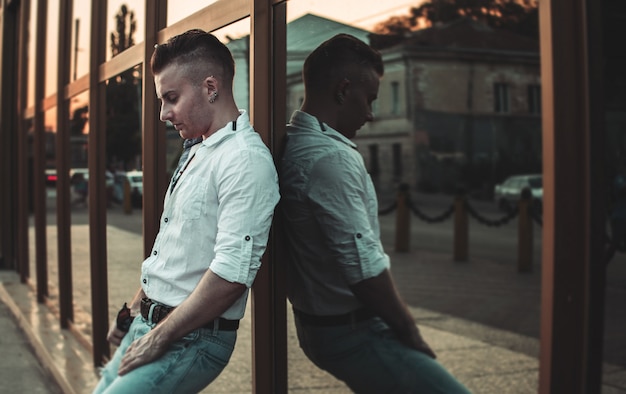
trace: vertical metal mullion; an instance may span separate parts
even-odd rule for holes
[[[36,49],[35,60],[35,75],[34,98],[35,102],[34,117],[33,162],[33,192],[35,240],[36,284],[38,302],[43,303],[48,295],[47,248],[46,231],[46,211],[45,164],[45,138],[43,104],[45,87],[46,42],[47,16],[47,0],[38,0],[35,42]]]
[[[599,157],[603,132],[601,122],[596,108],[599,97],[596,89],[592,87],[592,71],[599,69],[594,48],[599,42],[590,42],[590,37],[594,37],[587,20],[590,14],[597,14],[598,2],[583,0],[567,1],[548,0],[539,2],[540,13],[543,147],[544,183],[544,213],[542,263],[542,291],[539,393],[584,393],[599,392],[601,363],[596,349],[602,346],[601,334],[592,318],[602,306],[604,289],[601,278],[597,280],[598,266],[603,264],[602,244],[603,224],[597,196],[605,189],[597,186],[603,179],[594,179],[603,162]]]
[[[71,29],[72,0],[60,0],[59,5],[59,19],[57,83],[57,126],[56,149],[57,181],[57,234],[60,322],[61,328],[68,328],[73,318],[72,273],[70,198],[70,183],[69,179],[70,161],[69,108],[69,100],[65,96],[65,87],[69,84]]]
[[[154,80],[149,67],[150,60],[154,47],[157,42],[157,32],[166,26],[167,18],[167,0],[146,0],[145,43],[144,50],[142,98],[143,107],[142,112],[142,147],[143,173],[143,222],[144,256],[149,254],[159,228],[159,220],[163,205],[163,200],[167,187],[168,181],[165,176],[166,168],[165,152],[166,148],[165,131],[165,124],[159,121],[159,104],[155,94]]]
[[[286,255],[284,237],[280,237],[280,233],[273,229],[269,252],[270,265],[273,269],[272,300],[275,312],[273,322],[275,341],[275,387],[278,392],[288,393],[288,364],[287,333],[286,266]],[[271,132],[270,136],[271,148],[275,163],[280,157],[281,149],[286,132],[286,66],[286,34],[287,1],[273,6],[271,24],[273,31],[272,40],[273,44],[272,57],[273,63],[271,69],[273,73],[271,91]]]
[[[286,6],[284,2],[273,6],[271,0],[252,0],[251,7],[250,73],[251,77],[250,112],[252,123],[267,145],[272,148],[276,147],[275,129],[284,130],[285,93],[284,88],[286,83],[285,68],[285,41]],[[273,234],[254,285],[252,297],[253,327],[252,345],[253,353],[253,391],[259,393],[287,393],[287,384],[286,303],[284,288],[284,268],[279,264],[275,264],[277,255],[274,250]]]
[[[587,0],[584,20],[580,22],[586,24],[586,38],[588,42],[585,55],[588,62],[586,81],[588,90],[587,103],[589,107],[589,115],[586,127],[586,135],[583,145],[587,147],[587,154],[588,171],[585,175],[589,196],[589,246],[587,270],[588,276],[587,283],[589,294],[586,316],[586,326],[588,342],[586,352],[586,375],[585,388],[587,393],[600,392],[602,385],[602,379],[606,286],[606,268],[604,256],[605,250],[606,199],[604,191],[607,184],[605,170],[606,139],[607,133],[604,121],[604,71],[605,61],[603,39],[602,2],[591,1]]]
[[[14,207],[17,201],[17,194],[15,168],[17,164],[17,153],[15,148],[17,144],[17,137],[16,133],[18,121],[16,96],[19,82],[14,77],[17,72],[17,64],[19,16],[17,4],[9,6],[5,3],[0,13],[0,49],[1,53],[0,58],[1,85],[0,100],[0,116],[3,126],[0,132],[0,152],[1,156],[0,175],[0,186],[6,191],[0,195],[0,235],[0,268],[15,268],[17,238],[16,240],[17,217]]]
[[[91,19],[89,81],[90,79],[89,102],[89,118],[88,155],[89,179],[88,185],[89,213],[90,248],[91,288],[93,341],[93,358],[95,366],[101,366],[104,358],[110,356],[110,349],[106,338],[108,323],[107,247],[106,226],[107,194],[105,189],[106,117],[105,119],[106,93],[106,87],[104,82],[100,82],[100,66],[105,60],[107,0],[92,2]]]
[[[21,1],[20,30],[18,41],[18,93],[17,97],[18,105],[17,167],[17,197],[17,253],[18,268],[21,282],[25,283],[30,274],[29,257],[29,243],[28,224],[30,193],[29,181],[30,177],[28,166],[27,132],[25,123],[24,114],[27,105],[28,73],[28,31],[30,19],[30,0]]]

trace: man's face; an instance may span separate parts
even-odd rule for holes
[[[193,83],[186,75],[187,67],[174,64],[169,65],[154,77],[157,97],[161,100],[160,120],[171,122],[183,139],[196,138],[206,133],[210,125],[210,111],[208,87],[205,87],[203,83]]]
[[[355,137],[358,130],[367,122],[373,120],[372,103],[376,100],[380,83],[380,77],[372,68],[363,72],[361,77],[354,81],[347,81],[349,82],[344,92],[344,103],[342,107],[341,116],[339,120],[338,129],[345,137],[351,139]]]

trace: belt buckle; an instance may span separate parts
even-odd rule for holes
[[[168,315],[171,309],[148,298],[142,298],[141,303],[141,312],[142,316],[152,324],[157,324]]]

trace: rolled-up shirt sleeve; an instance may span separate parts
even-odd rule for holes
[[[355,160],[361,160],[360,157],[335,152],[319,160],[315,165],[310,180],[308,194],[315,216],[333,258],[338,264],[346,282],[351,285],[378,275],[389,266],[389,258],[384,252],[377,229],[377,204],[369,176]]]
[[[251,149],[242,151],[237,155],[230,156],[228,161],[219,163],[227,175],[221,178],[218,191],[217,233],[214,258],[210,266],[211,271],[227,281],[239,283],[251,287],[261,264],[261,259],[266,247],[275,206],[279,200],[278,181],[274,164],[267,156]]]

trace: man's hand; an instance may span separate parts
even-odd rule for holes
[[[426,354],[434,359],[436,355],[432,349],[422,337],[417,327],[415,327],[415,331],[408,336],[404,337],[400,336],[400,341],[409,347],[417,350],[421,352]]]
[[[352,291],[362,304],[384,320],[394,332],[402,343],[409,347],[424,353],[433,358],[436,358],[435,353],[424,340],[421,335],[410,312],[397,291],[389,270],[385,270],[376,277],[366,279],[350,287]]]
[[[133,342],[126,351],[122,359],[118,372],[120,376],[124,375],[133,370],[141,366],[149,363],[157,359],[163,355],[167,349],[168,346],[166,342],[160,341],[158,338],[158,334],[155,334],[156,330],[152,330],[142,337]]]

